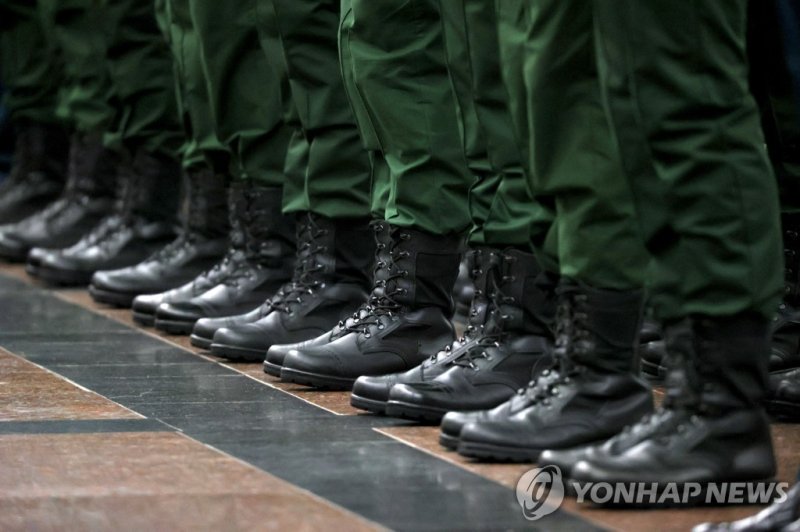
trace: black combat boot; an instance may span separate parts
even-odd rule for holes
[[[92,229],[106,216],[111,213],[114,203],[118,158],[115,153],[104,148],[100,134],[74,134],[71,142],[67,183],[60,197],[42,210],[12,225],[0,227],[0,257],[15,262],[25,261],[32,248],[62,249],[71,246]]]
[[[769,385],[765,404],[769,413],[786,421],[800,420],[800,214],[782,214],[785,268],[785,275],[783,300],[772,323],[771,332],[771,352],[769,362]],[[664,340],[655,340],[641,346],[642,375],[655,382],[663,381],[668,368],[664,362],[666,356],[666,346]]]
[[[461,429],[458,450],[461,455],[484,459],[519,461],[536,461],[543,449],[566,448],[608,439],[652,410],[652,396],[649,387],[635,375],[635,347],[638,341],[643,300],[642,291],[619,291],[601,290],[563,280],[559,290],[559,304],[553,368],[543,371],[540,377],[509,400],[506,415],[500,418],[471,422]]]
[[[210,170],[201,170],[190,173],[187,182],[187,213],[181,233],[178,238],[142,262],[128,268],[95,272],[88,290],[95,301],[122,307],[130,307],[136,295],[161,293],[184,284],[210,268],[222,258],[227,249],[229,228],[227,213],[226,191],[227,186],[225,177]]]
[[[385,413],[390,391],[395,384],[425,382],[432,380],[451,367],[454,361],[460,358],[481,336],[488,317],[489,302],[500,262],[501,253],[488,247],[468,251],[462,265],[466,264],[470,279],[469,283],[473,288],[472,303],[467,313],[468,325],[463,336],[414,368],[405,372],[378,376],[360,376],[354,384],[351,399],[352,406],[380,414]]]
[[[489,319],[479,339],[454,361],[452,367],[434,379],[426,382],[395,385],[391,390],[386,411],[388,415],[438,423],[448,411],[471,411],[491,409],[507,400],[551,365],[552,333],[555,314],[555,288],[532,254],[516,250],[506,250],[500,257],[499,273],[494,276]]]
[[[243,187],[232,185],[227,190],[228,206],[227,210],[230,230],[228,237],[228,247],[225,256],[213,266],[190,281],[179,287],[161,293],[149,295],[141,295],[134,298],[132,306],[134,321],[140,325],[149,326],[154,326],[158,307],[163,303],[186,302],[204,293],[217,285],[239,268],[239,263],[246,261],[245,246],[245,238],[240,215],[245,211],[246,201]],[[210,337],[208,344],[210,346]]]
[[[138,263],[171,241],[176,236],[178,202],[180,193],[180,169],[177,161],[140,150],[129,164],[122,164],[118,175],[120,192],[113,213],[104,218],[96,227],[71,247],[45,253],[36,270],[38,277],[47,282],[68,285],[87,285],[96,271],[121,268]]]
[[[776,471],[768,422],[761,403],[766,387],[769,324],[767,320],[751,313],[722,318],[689,318],[665,327],[669,367],[664,408],[672,411],[675,419],[637,444],[618,454],[603,454],[580,461],[572,467],[571,478],[578,483],[608,482],[641,483],[657,486],[657,494],[668,487],[668,483],[697,483],[703,485],[714,482],[758,482],[770,480]]]
[[[769,385],[766,402],[768,412],[784,420],[800,420],[800,214],[782,214],[785,267],[784,297],[777,316],[773,322]]]
[[[390,226],[389,243],[384,249],[378,249],[373,288],[367,314],[352,326],[349,333],[323,346],[294,350],[286,356],[281,374],[284,381],[336,389],[351,389],[355,380],[361,375],[380,375],[405,371],[418,365],[454,339],[454,331],[450,319],[453,313],[452,289],[458,270],[462,240],[461,236],[440,236],[414,229]]]
[[[43,209],[57,198],[62,191],[66,179],[69,145],[69,138],[64,129],[59,126],[43,124],[25,120],[16,124],[16,137],[12,168],[10,174],[0,185],[0,224],[15,223]]]
[[[212,354],[233,360],[264,361],[267,351],[272,345],[294,343],[314,338],[329,330],[366,300],[370,280],[369,271],[375,251],[368,219],[332,219],[310,213],[301,213],[297,221],[297,253],[293,278],[269,300],[267,314],[253,323],[236,325],[216,331],[211,348]]]
[[[245,209],[241,214],[244,239],[244,260],[237,261],[232,271],[216,286],[190,300],[160,304],[156,314],[156,328],[172,334],[190,334],[196,321],[205,317],[216,317],[239,314],[249,311],[260,305],[290,279],[295,248],[295,223],[291,217],[283,215],[281,211],[282,191],[281,187],[265,187],[249,183],[244,189]]]
[[[314,338],[296,343],[282,344],[275,344],[268,349],[264,365],[264,372],[280,378],[283,364],[286,357],[291,351],[308,349],[326,345],[343,336],[350,333],[358,322],[364,319],[369,315],[371,298],[367,297],[351,315],[337,324],[331,329]],[[390,225],[382,220],[374,220],[369,224],[374,233],[374,241],[375,257],[372,262],[373,266],[376,262],[389,261],[388,251],[390,242]]]

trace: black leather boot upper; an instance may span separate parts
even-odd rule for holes
[[[555,364],[537,379],[510,399],[506,409],[496,409],[503,416],[470,422],[460,432],[459,453],[469,456],[514,460],[536,460],[543,449],[567,448],[591,442],[607,439],[652,410],[652,396],[646,384],[634,375],[636,346],[638,339],[643,299],[642,291],[622,291],[600,290],[568,281],[561,281],[556,333]]]
[[[226,178],[209,170],[199,170],[188,175],[188,187],[187,210],[182,231],[178,238],[140,263],[123,269],[98,271],[94,274],[89,290],[96,301],[129,307],[135,295],[159,293],[182,285],[208,269],[221,259],[227,250],[229,229],[226,194]]]
[[[171,241],[176,236],[177,222],[176,214],[180,191],[180,170],[177,161],[140,150],[130,163],[121,164],[118,176],[120,192],[113,213],[102,220],[93,230],[72,246],[46,254],[38,267],[38,275],[46,281],[68,284],[87,284],[95,271],[122,268],[139,262]]]
[[[551,365],[552,331],[555,314],[555,288],[532,254],[516,250],[508,250],[499,254],[499,263],[491,277],[492,286],[487,324],[474,343],[466,348],[461,356],[452,362],[452,367],[430,381],[395,385],[390,392],[386,414],[437,421],[447,412],[453,410],[480,410],[492,408],[506,400]]]
[[[254,309],[279,290],[282,285],[290,279],[295,248],[295,223],[291,217],[283,215],[281,211],[282,189],[277,187],[264,187],[248,183],[244,188],[245,208],[241,213],[244,242],[243,260],[236,261],[229,274],[218,284],[204,293],[189,300],[161,304],[157,312],[156,327],[171,332],[189,334],[195,322],[201,318],[239,314]]]
[[[668,374],[663,408],[673,411],[674,421],[649,433],[635,426],[633,430],[646,435],[642,441],[618,454],[596,456],[582,460],[572,467],[572,479],[583,482],[710,482],[767,480],[775,473],[775,466],[768,423],[761,404],[766,388],[766,370],[769,345],[767,320],[754,315],[740,314],[724,318],[689,318],[666,327]]]
[[[453,340],[454,333],[450,318],[453,312],[452,289],[458,270],[462,240],[460,236],[437,236],[415,229],[390,226],[388,244],[378,246],[373,288],[365,317],[357,320],[349,329],[350,333],[323,346],[291,351],[285,358],[281,375],[284,380],[317,386],[349,389],[357,377],[364,375],[378,375],[405,371],[417,365]]]
[[[309,213],[303,213],[298,216],[297,253],[293,277],[268,302],[266,314],[257,321],[218,330],[215,334],[211,350],[213,354],[227,358],[263,361],[269,348],[275,344],[295,343],[318,336],[352,313],[366,299],[370,280],[368,274],[375,248],[368,219],[332,219]]]
[[[289,344],[275,344],[268,349],[266,358],[264,362],[264,372],[274,376],[280,377],[283,364],[287,355],[294,350],[303,350],[323,346],[341,337],[350,333],[359,321],[366,318],[370,312],[371,297],[366,299],[350,316],[336,324],[333,328],[311,339]],[[372,263],[388,260],[387,248],[390,243],[390,227],[384,220],[373,220],[370,224],[374,234],[375,248],[375,257]]]
[[[766,405],[771,414],[790,420],[800,419],[800,214],[782,214],[785,268],[784,298],[773,323],[770,368],[769,389]]]
[[[16,139],[13,157],[13,165],[9,175],[0,185],[0,224],[14,223],[23,219],[44,208],[58,197],[64,186],[66,178],[69,146],[69,139],[65,130],[59,126],[39,123],[26,120],[16,123]]]
[[[490,248],[478,248],[468,252],[461,266],[466,265],[472,288],[472,300],[469,310],[465,313],[468,321],[464,335],[445,347],[430,358],[425,360],[419,365],[405,372],[376,376],[360,376],[354,384],[350,403],[356,407],[379,413],[384,413],[391,389],[395,384],[423,382],[432,380],[451,367],[453,362],[461,357],[469,346],[473,345],[481,336],[489,315],[488,308],[501,258],[501,253]]]
[[[118,159],[117,154],[103,147],[101,134],[74,134],[71,143],[67,183],[60,197],[42,210],[12,225],[0,228],[0,256],[10,260],[22,261],[26,259],[31,248],[38,247],[53,249],[60,249],[73,245],[113,210]]]
[[[176,288],[152,295],[141,295],[134,298],[132,306],[134,319],[137,323],[150,326],[154,325],[156,312],[159,306],[164,303],[172,303],[188,301],[204,293],[219,284],[236,270],[241,262],[247,260],[245,250],[245,237],[243,229],[241,213],[245,210],[247,204],[243,187],[231,186],[227,190],[228,216],[230,230],[228,236],[228,246],[226,254],[212,267],[198,275],[192,280]]]

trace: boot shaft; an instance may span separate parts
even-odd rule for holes
[[[226,235],[230,232],[228,185],[226,176],[216,173],[210,169],[200,169],[187,172],[185,177],[186,202],[185,222],[184,226],[187,233],[200,235],[206,238],[218,238]]]
[[[411,228],[393,226],[386,224],[386,243],[378,241],[372,298],[383,299],[407,309],[417,309],[429,307],[439,307],[448,316],[452,316],[454,309],[452,292],[459,268],[463,238],[459,235],[442,236]]]
[[[68,193],[80,194],[95,198],[113,198],[117,189],[117,177],[120,158],[118,154],[104,147],[101,133],[97,132],[85,134],[74,133],[71,140],[69,157],[68,174],[66,189]]]
[[[756,314],[743,313],[728,317],[691,317],[665,326],[667,380],[666,378],[667,404],[674,407],[685,407],[714,415],[735,409],[750,408],[759,408],[766,391],[769,356],[769,322]]]
[[[369,218],[348,218],[334,219],[308,212],[297,214],[297,263],[304,271],[315,270],[315,277],[336,282],[350,282],[367,286],[370,280],[370,271],[376,251],[376,244]]]
[[[556,291],[557,281],[556,277],[543,271],[534,254],[515,249],[509,249],[496,253],[492,260],[494,271],[487,280],[489,285],[490,312],[489,323],[505,330],[552,338],[557,300]]]
[[[40,179],[46,179],[63,182],[66,176],[69,153],[69,138],[65,129],[60,126],[35,122],[28,120],[20,120],[15,125],[15,134],[16,138],[13,156],[13,167],[8,179],[12,181],[23,181],[33,175]]]
[[[131,159],[124,156],[119,168],[118,179],[118,211],[124,216],[139,216],[148,220],[177,224],[181,185],[181,171],[178,161],[162,155],[152,154],[140,149]]]
[[[556,348],[554,354],[557,360],[565,363],[586,366],[601,372],[612,373],[633,373],[636,369],[636,350],[643,313],[644,295],[642,290],[623,291],[598,289],[569,279],[563,279],[558,287],[559,299],[556,321]]]
[[[290,261],[295,252],[295,222],[293,217],[282,213],[282,187],[267,187],[249,183],[244,185],[242,199],[243,210],[233,214],[239,217],[244,238],[244,250],[249,259],[266,266],[281,266]]]
[[[789,214],[783,213],[781,219],[783,234],[784,256],[785,263],[784,268],[785,279],[784,286],[784,300],[793,307],[800,307],[800,214]]]

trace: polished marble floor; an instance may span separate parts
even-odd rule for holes
[[[388,529],[409,530],[580,530],[603,529],[628,530],[686,530],[700,521],[734,519],[757,511],[757,507],[709,508],[663,511],[611,511],[579,507],[569,500],[556,512],[535,523],[524,520],[512,489],[530,465],[483,465],[444,451],[437,445],[437,429],[361,413],[350,406],[346,392],[316,392],[265,376],[259,364],[229,364],[191,347],[186,339],[135,327],[127,311],[95,305],[83,290],[52,290],[31,282],[17,266],[0,266],[0,530],[259,530],[263,529],[336,530]],[[800,463],[800,426],[774,425],[782,479],[789,480]]]

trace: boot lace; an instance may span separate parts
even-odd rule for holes
[[[582,304],[586,299],[585,295],[572,292],[568,287],[557,308],[556,313],[555,347],[553,353],[553,362],[550,368],[544,370],[537,379],[530,381],[526,387],[518,390],[517,395],[523,397],[528,406],[540,405],[548,407],[552,404],[552,400],[560,395],[561,387],[570,385],[574,377],[582,373],[585,368],[574,360],[574,355],[579,354],[591,346],[591,336],[585,325],[588,316]]]
[[[297,234],[298,249],[296,263],[291,281],[283,286],[275,296],[268,303],[269,309],[279,311],[291,315],[295,306],[303,304],[303,296],[309,295],[313,296],[317,288],[325,283],[316,273],[324,270],[324,266],[318,263],[319,255],[327,251],[328,247],[320,244],[318,239],[329,234],[329,230],[320,228],[309,214],[306,224],[302,224],[298,227]]]
[[[349,332],[360,332],[366,339],[371,337],[373,328],[380,330],[385,329],[384,317],[391,318],[402,311],[403,306],[393,298],[407,293],[406,289],[398,286],[397,280],[408,277],[409,271],[397,264],[404,259],[410,257],[410,253],[402,248],[403,244],[412,237],[401,228],[397,228],[388,246],[378,238],[378,234],[383,230],[383,225],[375,224],[378,255],[378,259],[373,270],[374,288],[366,306],[364,315],[357,313],[353,317],[352,323],[344,325]]]
[[[475,363],[481,359],[492,360],[492,355],[486,350],[492,348],[502,348],[504,340],[508,333],[507,326],[512,317],[508,314],[504,313],[504,309],[509,305],[516,303],[516,299],[503,290],[517,279],[512,275],[491,272],[489,282],[491,288],[489,296],[489,319],[483,328],[481,337],[453,363],[458,366],[467,367],[475,371],[480,370],[480,365]],[[513,262],[514,257],[507,256],[502,260],[506,263]],[[497,266],[492,265],[491,269],[496,270]],[[460,341],[465,341],[464,336]]]

